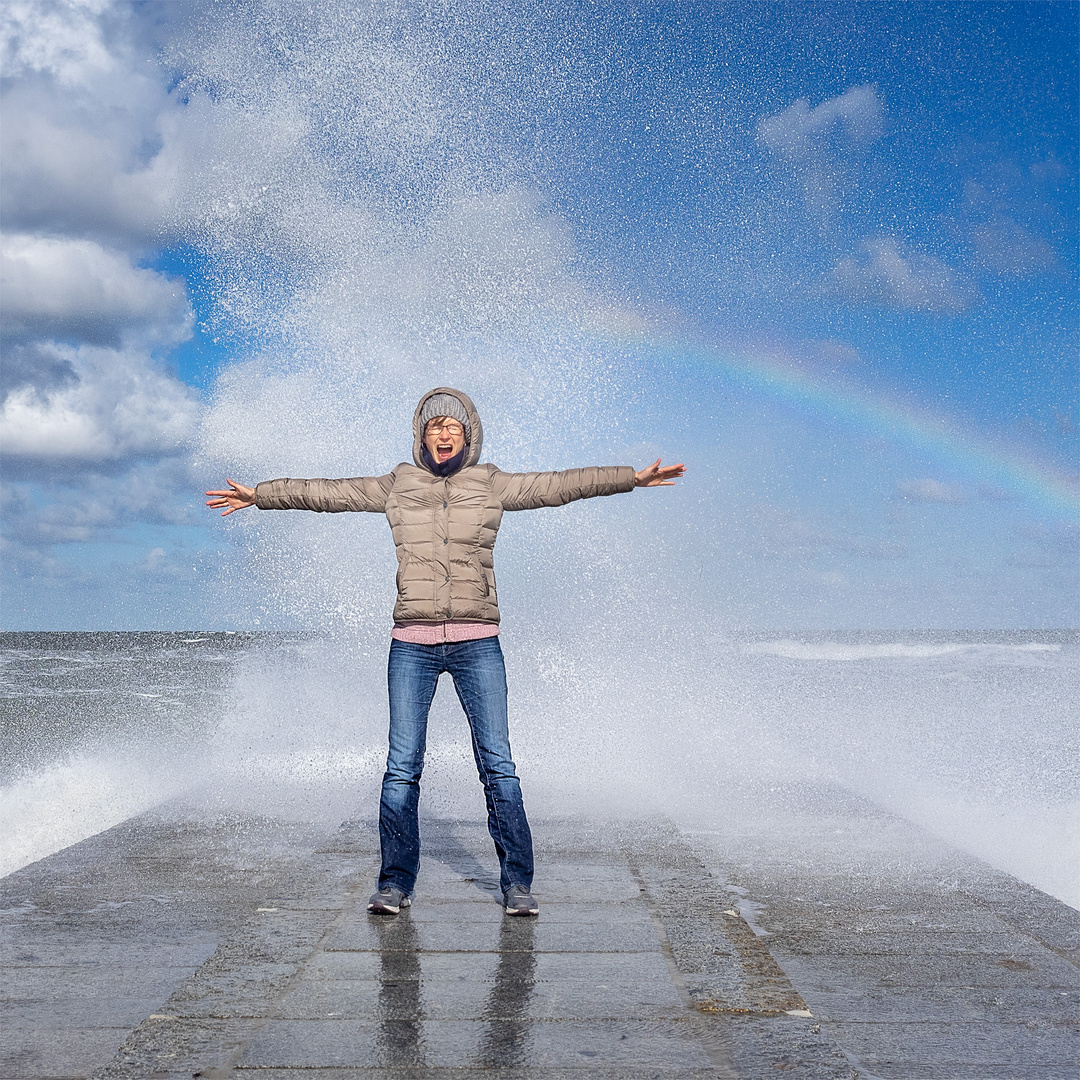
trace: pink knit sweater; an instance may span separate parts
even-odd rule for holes
[[[497,636],[499,632],[499,625],[495,623],[448,620],[434,623],[422,623],[396,624],[392,631],[391,638],[408,643],[427,645],[462,642]]]

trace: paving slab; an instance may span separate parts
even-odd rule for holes
[[[830,802],[808,791],[806,813],[799,804],[800,792],[786,791],[785,810],[759,819],[745,816],[718,830],[690,834],[715,876],[728,886],[771,955],[803,996],[819,1030],[844,1051],[855,1075],[893,1080],[1047,1080],[1080,1075],[1080,912],[965,854],[858,797]]]
[[[797,1077],[807,1080],[1055,1080],[1080,1073],[1080,974],[1076,962],[1080,914],[843,792],[833,796],[835,821],[822,816],[830,795],[817,790],[814,821],[733,820],[729,832],[700,832],[666,822],[536,821],[538,919],[509,919],[497,902],[497,866],[482,822],[425,820],[425,858],[413,905],[392,919],[365,912],[378,861],[375,822],[359,819],[332,829],[251,819],[205,820],[181,805],[125,823],[0,881],[1,1004],[0,1080],[239,1077],[266,1080],[465,1077],[614,1080]],[[581,903],[582,896],[602,892],[605,904]]]

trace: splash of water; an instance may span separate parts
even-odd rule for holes
[[[476,399],[490,435],[485,455],[507,469],[552,468],[607,460],[643,462],[671,449],[653,442],[654,398],[681,392],[671,371],[637,347],[652,334],[645,315],[614,298],[579,256],[568,230],[537,194],[537,157],[528,152],[530,88],[509,77],[497,45],[505,26],[485,29],[478,18],[293,6],[232,11],[183,47],[191,111],[213,115],[214,139],[177,210],[191,240],[213,258],[221,317],[248,337],[249,357],[222,373],[202,429],[199,467],[252,480],[278,475],[353,475],[385,472],[408,454],[410,417],[417,396],[434,384],[460,385]],[[930,823],[984,854],[995,851],[985,807],[1016,807],[1017,836],[1067,810],[1065,765],[1036,733],[1041,721],[999,675],[1005,669],[1021,684],[1056,644],[1005,641],[989,653],[944,644],[830,645],[824,653],[782,643],[745,652],[732,643],[720,544],[735,478],[673,493],[646,493],[507,519],[500,544],[500,576],[519,761],[537,807],[663,811],[706,818],[724,812],[749,778],[760,794],[795,776],[844,783]],[[268,661],[256,697],[228,716],[223,731],[252,733],[262,761],[298,738],[310,770],[336,745],[360,767],[325,766],[355,792],[374,789],[384,736],[382,668],[392,594],[392,550],[379,517],[251,514],[233,521],[246,570],[222,586],[236,616],[335,631],[332,640],[308,651],[306,672],[285,675]],[[733,383],[700,370],[683,389],[686,447],[701,462],[758,452],[736,424],[733,446],[716,440],[716,427],[732,417]],[[427,799],[445,810],[478,803],[456,707],[441,693],[433,712]],[[533,50],[535,80],[552,77],[540,29]],[[931,665],[933,694],[910,682],[913,664]],[[1061,664],[1051,680],[1063,701],[1075,693]],[[1062,855],[1063,838],[1036,877]]]
[[[507,28],[478,15],[324,5],[242,6],[200,13],[202,24],[173,44],[188,103],[166,142],[176,156],[175,229],[208,258],[219,332],[232,334],[240,357],[218,378],[196,455],[209,487],[225,472],[247,482],[279,475],[352,475],[385,472],[408,454],[410,417],[419,394],[435,384],[462,385],[478,402],[489,434],[487,456],[509,470],[650,459],[672,449],[655,445],[655,398],[682,396],[686,445],[700,464],[697,485],[508,517],[498,547],[516,753],[534,812],[661,812],[702,823],[733,812],[750,791],[760,806],[783,801],[784,785],[794,779],[849,785],[1054,888],[1070,828],[1034,866],[1016,858],[1031,830],[1070,819],[1071,738],[1043,713],[1065,718],[1076,701],[1073,657],[1031,641],[997,643],[997,652],[834,643],[822,654],[781,643],[745,649],[734,636],[722,534],[731,528],[728,497],[747,477],[714,467],[764,452],[743,421],[722,443],[715,435],[732,417],[731,385],[706,373],[683,385],[609,328],[648,328],[646,317],[611,294],[541,196],[527,104],[557,72],[543,32],[500,53]],[[213,592],[214,615],[333,631],[289,655],[271,650],[240,664],[216,734],[192,758],[206,804],[289,814],[371,812],[385,741],[384,660],[393,586],[393,552],[383,519],[371,515],[247,514],[227,520],[242,555],[240,572],[224,576]],[[483,814],[458,707],[444,687],[434,705],[425,798],[429,810]],[[986,845],[998,829],[986,808],[1011,815],[1014,854]],[[509,69],[533,70],[527,94]]]

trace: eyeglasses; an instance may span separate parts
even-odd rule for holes
[[[461,424],[454,422],[439,423],[438,421],[430,421],[426,427],[426,434],[438,434],[445,431],[448,435],[456,437],[464,434],[464,429]]]

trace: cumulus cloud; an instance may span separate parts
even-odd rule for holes
[[[0,213],[7,228],[22,230],[40,229],[148,244],[157,239],[163,224],[167,180],[161,169],[142,161],[147,142],[157,139],[142,117],[122,117],[126,122],[86,115],[88,110],[71,108],[59,96],[56,87],[14,85],[0,99]]]
[[[17,481],[5,485],[0,493],[0,505],[5,521],[5,536],[13,543],[34,547],[81,543],[115,538],[119,531],[136,521],[158,525],[190,524],[202,508],[201,503],[190,495],[191,480],[186,462],[173,457],[139,464],[113,475],[98,472],[79,477],[78,482],[55,486],[48,504],[39,504],[40,486],[33,481]],[[178,497],[174,492],[177,487],[189,489]]]
[[[171,376],[156,369],[145,354],[84,345],[76,347],[55,344],[51,347],[73,376],[62,385],[45,390],[27,384],[9,391],[0,408],[0,435],[5,456],[53,463],[60,461],[104,464],[137,457],[174,453],[182,447],[192,430],[200,408],[195,392]]]
[[[153,546],[141,531],[132,536],[132,528],[149,524],[164,527],[193,524],[203,506],[190,494],[194,485],[183,458],[169,457],[140,463],[111,475],[100,471],[75,474],[64,468],[57,482],[45,484],[32,480],[12,480],[10,475],[0,487],[0,512],[5,526],[0,542],[0,557],[9,586],[8,605],[14,607],[20,594],[39,600],[38,589],[101,585],[101,571],[88,568],[83,560],[69,561],[68,553],[86,543],[121,544],[130,556]],[[193,559],[150,557],[142,567],[129,562],[111,563],[107,572],[110,591],[121,581],[137,590],[150,579],[190,577]],[[184,547],[184,540],[166,542],[166,546]],[[68,611],[62,602],[59,610]]]
[[[7,0],[0,12],[0,37],[5,71],[8,77],[19,77],[29,73],[42,72],[54,76],[60,84],[68,86],[84,84],[93,77],[114,67],[113,58],[105,44],[99,16],[111,6],[111,0],[71,0],[50,5],[30,0]]]
[[[119,471],[138,461],[177,453],[190,436],[200,405],[193,391],[163,369],[152,354],[190,337],[193,319],[183,282],[140,266],[141,259],[163,240],[169,169],[162,165],[164,116],[177,108],[132,33],[133,7],[99,0],[44,4],[11,0],[0,8],[0,39],[5,77],[0,96],[3,144],[0,148],[0,285],[3,291],[1,437],[7,477],[56,476],[59,469]]]
[[[967,500],[962,489],[930,478],[918,478],[899,481],[896,486],[898,496],[908,501],[952,505],[961,505]]]
[[[823,226],[834,216],[839,203],[839,197],[847,172],[844,162],[852,150],[871,144],[883,135],[883,110],[874,85],[864,84],[850,88],[837,97],[811,108],[807,99],[797,99],[785,112],[760,120],[757,129],[759,140],[780,159],[789,163],[802,187],[806,210]]]
[[[849,302],[870,304],[902,310],[914,310],[943,315],[961,315],[979,301],[978,291],[966,277],[935,257],[922,252],[908,250],[893,236],[864,241],[862,258],[847,256],[839,260],[820,285],[819,293]]]
[[[190,337],[192,318],[183,282],[133,265],[128,257],[87,240],[72,240],[21,234],[0,237],[0,285],[4,298],[3,333],[12,336],[82,341],[102,345],[115,345],[132,338],[174,343]]]
[[[129,39],[133,7],[103,2],[32,3],[13,0],[0,8],[0,39],[5,77],[0,103],[0,208],[5,230],[36,231],[152,245],[159,240],[170,189],[168,171],[159,167],[163,117],[177,108],[151,66]]]

